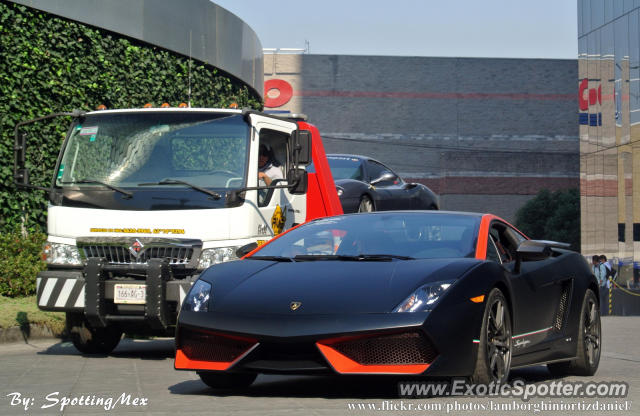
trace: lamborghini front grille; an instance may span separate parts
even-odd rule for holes
[[[181,349],[190,360],[217,362],[233,362],[252,347],[255,343],[254,341],[229,336],[225,336],[211,333],[199,332],[188,330],[182,330],[180,336],[180,341]]]
[[[415,364],[425,364],[430,363],[436,358],[437,354],[435,348],[432,344],[422,333],[416,332],[401,333],[373,336],[342,341],[331,345],[331,347],[343,355],[360,364],[365,365],[392,365]]]

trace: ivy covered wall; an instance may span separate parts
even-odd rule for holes
[[[70,111],[74,109],[91,110],[102,104],[111,109],[118,108],[141,107],[148,102],[159,107],[164,101],[173,106],[188,101],[189,75],[189,58],[126,38],[110,32],[63,19],[43,12],[0,0],[0,161],[0,232],[6,232],[24,224],[28,230],[45,230],[47,197],[43,191],[18,192],[13,185],[13,129],[18,122],[56,112]],[[191,106],[196,107],[227,107],[234,102],[240,107],[262,108],[262,102],[243,83],[219,72],[216,68],[194,61],[191,65]],[[29,126],[25,129],[28,139],[27,167],[31,169],[31,182],[36,185],[49,186],[59,149],[65,135],[69,119],[62,118]]]

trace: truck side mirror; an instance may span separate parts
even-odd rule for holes
[[[291,158],[297,166],[300,165],[309,165],[312,161],[311,131],[306,130],[297,130],[292,134]]]
[[[289,170],[287,176],[287,181],[291,186],[288,191],[292,194],[306,194],[308,187],[308,175],[305,169],[298,168]]]
[[[26,134],[20,134],[16,131],[14,142],[14,182],[16,186],[21,187],[29,184],[29,170],[25,167],[26,151]]]

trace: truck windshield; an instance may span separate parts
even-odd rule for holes
[[[234,189],[245,186],[248,157],[249,128],[241,115],[200,112],[117,112],[85,115],[73,128],[63,154],[56,178],[56,185],[63,187],[73,186],[92,187],[116,186],[122,188],[149,188],[149,184],[162,182],[163,188],[185,187],[184,182],[199,188]]]

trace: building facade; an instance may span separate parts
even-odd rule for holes
[[[581,223],[582,251],[584,255],[602,254],[615,258],[626,271],[624,279],[628,280],[633,276],[630,272],[633,265],[634,275],[638,275],[638,267],[640,260],[640,1],[578,0],[578,35],[579,45],[578,82],[580,153]]]
[[[265,55],[265,106],[266,110],[303,112],[321,131],[327,152],[360,154],[373,157],[388,165],[408,181],[424,183],[440,195],[442,209],[493,212],[512,222],[518,209],[542,189],[559,190],[579,187],[579,149],[575,81],[577,77],[577,62],[572,60],[410,57],[321,55],[276,53]]]

